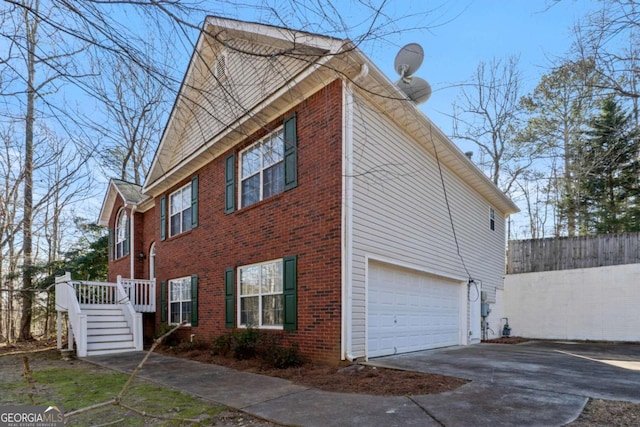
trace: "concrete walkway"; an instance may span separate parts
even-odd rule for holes
[[[372,360],[373,365],[447,374],[472,379],[470,383],[453,391],[434,395],[402,397],[398,396],[376,396],[327,392],[296,385],[287,380],[237,371],[224,367],[156,354],[150,357],[138,376],[163,385],[175,388],[279,424],[307,426],[483,426],[560,426],[572,421],[580,414],[589,396],[620,400],[640,401],[640,372],[597,361],[603,352],[578,352],[576,347],[571,348],[573,353],[565,354],[563,349],[525,345],[484,345],[421,352]],[[89,362],[127,373],[132,372],[143,357],[143,352],[85,358]],[[633,346],[624,357],[620,354],[613,356],[629,363],[640,362],[640,346]]]

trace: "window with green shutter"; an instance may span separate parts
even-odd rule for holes
[[[160,292],[160,312],[161,322],[164,323],[167,321],[167,314],[168,310],[167,303],[167,290],[166,281],[161,281]]]
[[[235,209],[235,155],[231,153],[225,160],[225,214],[233,213]]]
[[[160,200],[160,239],[165,241],[166,237],[166,197],[162,196]]]
[[[115,243],[114,234],[114,230],[113,228],[109,228],[108,233],[108,241],[109,257],[109,261],[113,261],[114,259],[114,253]]]
[[[297,186],[297,131],[296,116],[295,114],[284,120],[284,189],[287,190],[291,189]]]
[[[199,179],[197,174],[192,178],[191,185],[191,227],[195,229],[198,225],[198,181]]]
[[[297,329],[297,274],[296,267],[297,259],[296,256],[238,267],[238,278],[239,282],[237,303],[240,311],[237,316],[239,326],[244,327],[268,328],[281,327],[285,329]]]
[[[235,272],[234,268],[226,268],[224,275],[225,297],[225,326],[228,328],[233,328],[235,325],[235,297],[234,299],[235,291]]]
[[[297,329],[297,256],[290,256],[283,259],[283,309],[284,315],[283,324],[283,328],[287,330],[293,330]]]
[[[239,203],[241,208],[251,205],[297,186],[297,141],[296,116],[292,115],[285,120],[282,126],[262,138],[239,153],[238,173],[239,177],[238,187],[239,195]],[[231,167],[227,165],[227,172]]]
[[[192,275],[191,278],[191,321],[190,319],[191,326],[198,326],[198,275]]]

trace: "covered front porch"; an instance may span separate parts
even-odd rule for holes
[[[93,355],[143,350],[143,332],[142,313],[156,313],[156,286],[155,279],[148,280],[140,279],[128,279],[118,276],[115,283],[72,280],[69,272],[64,275],[56,278],[57,342],[58,349],[62,349],[63,312],[68,314],[68,348],[72,350],[75,342],[78,358]]]

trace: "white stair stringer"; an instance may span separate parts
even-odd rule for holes
[[[123,311],[124,305],[93,305],[81,305],[82,313],[87,315],[87,356],[100,355],[136,351],[136,348],[132,331]]]

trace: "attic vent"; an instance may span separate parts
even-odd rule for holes
[[[220,82],[227,80],[227,57],[226,52],[221,52],[216,58],[214,68],[214,75],[216,79]]]

